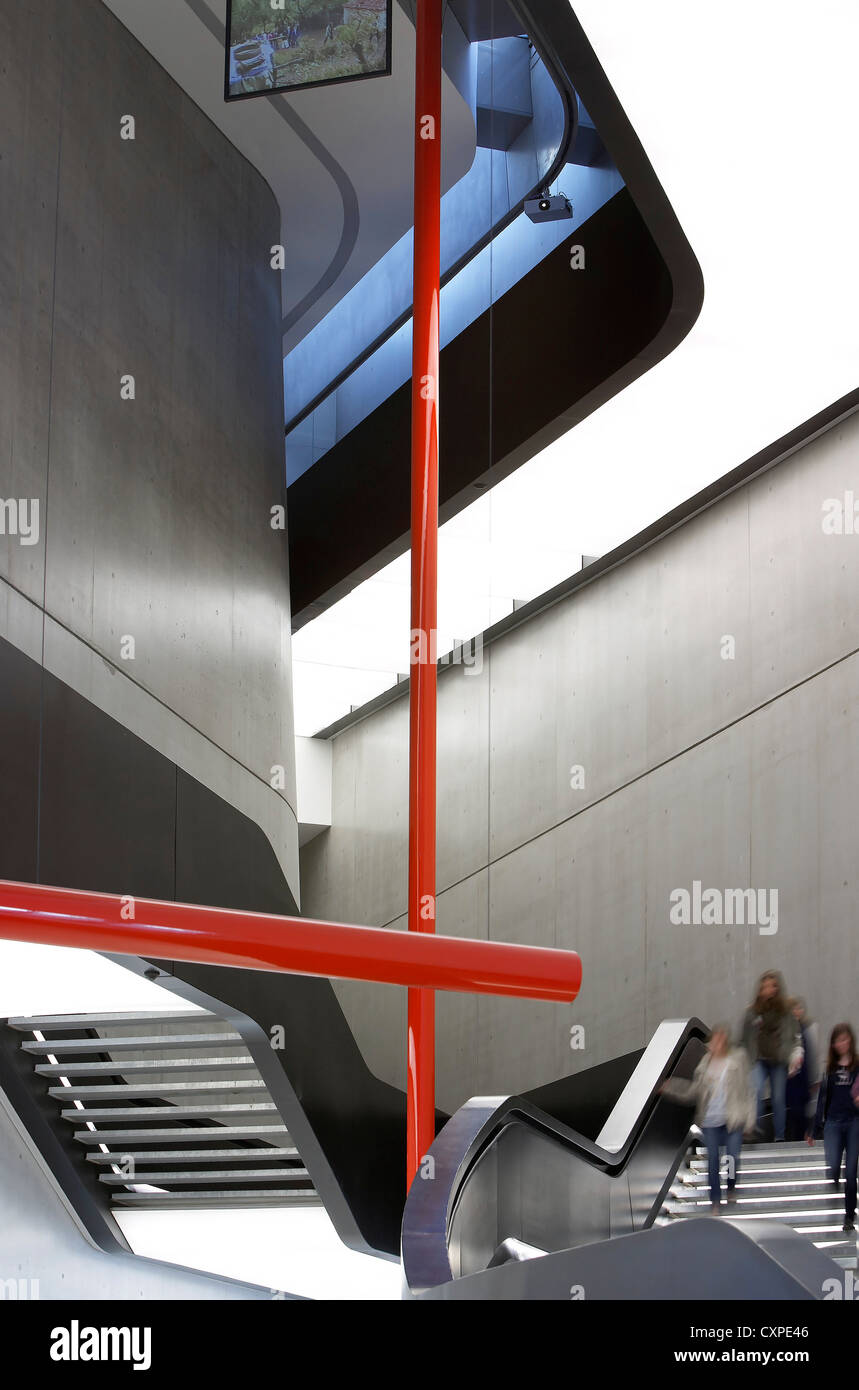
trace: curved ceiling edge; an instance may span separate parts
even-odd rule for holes
[[[674,351],[692,329],[704,302],[702,270],[657,175],[568,0],[511,0],[526,32],[556,78],[559,74],[570,93],[578,93],[626,187],[615,199],[615,216],[605,209],[592,220],[593,235],[610,237],[618,263],[601,291],[605,299],[632,291],[628,269],[621,275],[623,256],[639,255],[661,269],[664,285],[653,284],[651,324],[643,323],[642,293],[615,307],[616,352],[599,377],[589,367],[563,402],[557,381],[550,390],[532,380],[534,394],[512,424],[505,445],[496,429],[489,451],[484,440],[471,439],[466,449],[467,420],[456,418],[454,431],[447,430],[447,446],[457,454],[454,464],[443,458],[440,520],[447,521],[474,500],[476,487],[484,492],[570,430]],[[408,503],[397,468],[383,465],[371,446],[374,426],[389,440],[391,457],[408,434],[407,388],[396,393],[290,486],[290,543],[294,632],[408,548]],[[500,356],[499,331],[502,317],[500,300],[491,310],[497,330],[482,341],[477,324],[445,349],[454,381],[474,385],[470,363],[492,343]],[[509,331],[528,331],[528,298],[540,284],[539,274],[533,272],[505,298],[511,309]],[[358,545],[353,518],[363,510],[356,477],[356,461],[368,470],[365,481],[379,504]],[[562,282],[559,273],[542,300],[561,304]],[[549,361],[545,372],[558,373]]]
[[[356,244],[360,225],[360,215],[358,195],[347,173],[322,142],[284,100],[265,99],[281,119],[285,121],[331,176],[339,193],[343,208],[343,224],[340,241],[334,256],[326,269],[309,291],[283,318],[282,330],[284,337],[317,299],[332,286],[348,261]],[[226,40],[225,25],[212,14],[204,0],[185,0],[186,5],[222,46]]]
[[[242,762],[134,678],[111,663],[86,640],[49,615],[5,578],[0,577],[0,638],[91,707],[121,727],[129,735],[175,765],[178,770],[250,822],[263,834],[296,903],[300,901],[297,811],[287,795],[276,790],[257,771]]]
[[[575,142],[579,127],[578,108],[572,89],[546,49],[537,39],[534,46],[554,86],[563,109],[563,133],[552,161],[540,179],[527,190],[524,195],[473,242],[467,251],[460,255],[450,264],[441,268],[440,284],[443,290],[488,246],[520,216],[524,199],[536,197],[559,177]],[[408,306],[394,317],[384,330],[378,334],[332,377],[328,385],[286,420],[284,431],[286,437],[311,414],[358,369],[385,345],[411,318],[411,299]],[[516,0],[506,0],[510,7],[518,15]],[[330,286],[321,282],[320,294]],[[402,5],[414,19],[404,0],[400,0]]]
[[[569,85],[579,94],[670,272],[674,289],[673,309],[662,329],[639,359],[651,367],[674,349],[690,331],[700,313],[705,291],[702,269],[635,130],[627,116],[576,15],[570,0],[509,0],[526,25],[538,32],[556,71],[563,72]]]

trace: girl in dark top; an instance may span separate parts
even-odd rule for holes
[[[857,1197],[857,1167],[859,1163],[859,1109],[855,1100],[859,1093],[859,1062],[854,1031],[848,1023],[840,1023],[832,1030],[827,1063],[821,1082],[815,1124],[815,1132],[823,1131],[825,1158],[831,1179],[838,1186],[842,1162],[844,1158],[846,1182],[844,1231],[854,1231]],[[809,1136],[810,1145],[815,1140]]]

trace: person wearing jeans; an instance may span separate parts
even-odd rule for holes
[[[787,1140],[803,1140],[813,1133],[818,1095],[820,1069],[818,1059],[820,1055],[818,1039],[818,1025],[808,1015],[804,1000],[798,997],[788,1001],[800,1032],[800,1039],[803,1055],[800,1067],[787,1081],[786,1092],[787,1121],[786,1134]]]
[[[752,1071],[752,1079],[757,1098],[757,1128],[761,1128],[765,1098],[768,1087],[771,1099],[773,1127],[773,1136],[776,1142],[784,1140],[786,1129],[786,1089],[788,1069],[786,1064],[768,1059],[758,1059]]]
[[[742,1028],[742,1042],[752,1066],[757,1099],[757,1127],[761,1128],[764,1097],[768,1083],[772,1101],[774,1139],[778,1142],[785,1139],[786,1108],[785,1093],[788,1075],[793,1075],[801,1066],[803,1055],[799,1028],[784,993],[781,977],[777,971],[769,971],[760,977],[755,1000],[745,1012]]]
[[[845,1231],[854,1231],[857,1200],[857,1169],[859,1162],[859,1063],[854,1031],[848,1023],[837,1024],[832,1032],[826,1069],[821,1082],[814,1130],[819,1133],[822,1126],[825,1159],[831,1180],[839,1187],[842,1162],[845,1168]],[[811,1136],[808,1143],[815,1142]]]
[[[691,1081],[673,1078],[662,1084],[661,1091],[667,1098],[683,1103],[695,1103],[695,1121],[702,1130],[708,1154],[708,1172],[712,1214],[719,1215],[721,1200],[721,1150],[725,1149],[727,1156],[727,1201],[736,1201],[735,1191],[744,1132],[753,1127],[755,1120],[755,1105],[746,1055],[741,1049],[731,1047],[727,1027],[719,1025],[711,1031],[707,1052],[697,1066]]]

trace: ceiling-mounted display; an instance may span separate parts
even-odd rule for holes
[[[389,74],[391,70],[391,0],[343,0],[339,5],[327,0],[228,0],[225,96],[228,101]]]

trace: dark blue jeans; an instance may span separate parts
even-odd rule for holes
[[[826,1163],[831,1178],[836,1181],[840,1176],[842,1158],[845,1162],[846,1190],[845,1212],[847,1219],[852,1221],[855,1217],[857,1200],[857,1164],[859,1164],[859,1115],[855,1118],[843,1121],[827,1119],[824,1126],[824,1150]]]
[[[730,1131],[723,1125],[714,1127],[702,1127],[708,1156],[708,1173],[711,1201],[712,1205],[719,1205],[721,1198],[720,1173],[720,1148],[726,1148],[728,1160],[727,1173],[727,1187],[730,1192],[735,1186],[743,1137],[742,1129]]]
[[[769,1061],[760,1060],[755,1064],[753,1076],[757,1095],[757,1122],[760,1129],[763,1111],[763,1092],[768,1078],[771,1092],[774,1139],[783,1140],[785,1136],[786,1106],[785,1095],[787,1076],[787,1068],[785,1064]]]

